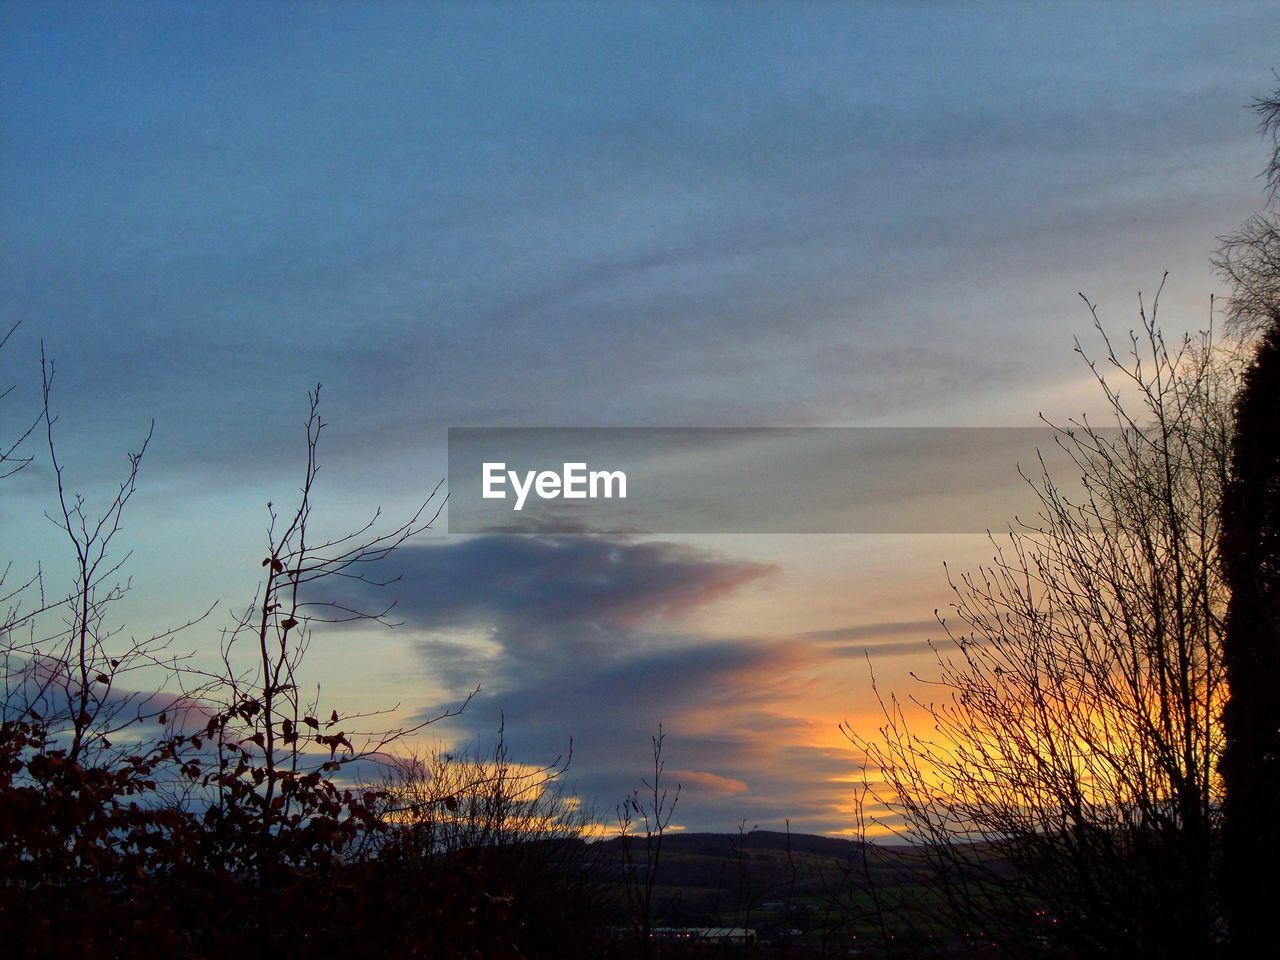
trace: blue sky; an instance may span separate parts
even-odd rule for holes
[[[336,528],[378,503],[402,509],[442,477],[449,425],[1029,425],[1039,411],[1070,415],[1093,402],[1071,340],[1089,326],[1076,291],[1085,290],[1121,330],[1166,269],[1169,324],[1194,328],[1207,318],[1214,241],[1260,205],[1262,150],[1247,102],[1271,86],[1280,17],[1273,4],[4,4],[0,8],[0,326],[23,321],[0,369],[20,389],[0,413],[5,427],[33,397],[39,339],[59,363],[58,401],[67,456],[92,494],[154,416],[157,434],[129,528],[143,624],[251,590],[263,502],[294,485],[306,388],[324,381],[329,431],[324,494]],[[514,742],[533,755],[577,736],[581,782],[610,805],[661,719],[691,783],[685,825],[726,829],[745,815],[775,822],[792,810],[811,829],[840,829],[836,719],[868,710],[866,681],[822,630],[895,646],[927,635],[943,559],[981,555],[981,545],[953,540],[710,538],[624,553],[631,572],[600,605],[581,604],[581,568],[535,556],[548,545],[436,538],[406,555],[406,625],[352,665],[350,636],[318,644],[318,678],[359,699],[424,710],[479,682],[491,693],[451,736],[481,735],[505,705]],[[26,564],[55,549],[34,518],[48,501],[47,471],[41,463],[3,490],[0,542]],[[472,605],[431,604],[430,580],[459,574]],[[592,547],[554,542],[552,555],[593,563]],[[673,583],[706,588],[673,605]],[[590,735],[606,726],[626,749]]]

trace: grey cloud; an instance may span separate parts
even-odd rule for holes
[[[387,562],[386,573],[402,577],[397,613],[418,629],[432,629],[480,623],[529,631],[572,628],[584,631],[630,628],[676,616],[710,602],[772,571],[770,565],[722,559],[681,544],[585,536],[521,536],[493,535],[440,544],[403,548]],[[511,636],[503,642],[514,649],[521,643],[518,636]]]
[[[485,688],[462,715],[440,728],[467,742],[484,742],[505,719],[506,738],[517,758],[539,761],[562,754],[573,739],[572,783],[605,812],[640,781],[647,764],[648,736],[662,722],[668,733],[668,767],[694,773],[686,787],[681,822],[718,830],[746,816],[776,824],[781,807],[799,823],[834,827],[834,812],[846,790],[832,779],[852,768],[852,752],[805,747],[806,720],[778,714],[779,675],[797,654],[795,642],[778,638],[707,639],[680,631],[680,616],[768,574],[770,567],[727,559],[674,544],[613,538],[487,536],[403,550],[393,564],[403,601],[396,610],[416,639],[423,667],[458,698],[478,683]],[[715,717],[716,735],[701,733],[693,717]],[[436,716],[447,703],[423,704],[420,717]],[[715,778],[742,782],[746,790],[724,791]]]

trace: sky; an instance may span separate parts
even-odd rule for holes
[[[457,426],[1022,426],[1098,408],[1073,338],[1097,348],[1079,291],[1121,332],[1168,271],[1161,314],[1173,331],[1203,327],[1219,285],[1208,262],[1217,240],[1261,205],[1263,150],[1248,102],[1273,87],[1280,16],[1273,4],[376,4],[26,4],[3,1],[0,19],[0,331],[22,322],[0,359],[0,381],[16,388],[0,406],[0,430],[11,431],[37,402],[40,342],[55,361],[59,441],[74,480],[93,501],[117,475],[152,419],[156,430],[125,530],[134,588],[121,613],[138,634],[219,604],[213,620],[182,636],[199,657],[217,649],[215,620],[249,598],[258,579],[266,501],[297,492],[307,389],[323,382],[322,523],[342,531],[378,506],[402,516],[446,475],[445,432]],[[435,530],[393,557],[398,628],[318,631],[308,668],[330,697],[358,706],[394,706],[397,719],[428,716],[482,686],[466,713],[431,732],[450,746],[491,740],[501,714],[516,757],[542,763],[574,746],[570,780],[606,817],[643,774],[651,732],[665,725],[669,772],[684,785],[677,822],[683,829],[730,830],[740,823],[845,832],[857,759],[836,724],[874,724],[867,653],[882,684],[909,686],[948,597],[942,565],[980,563],[991,547],[973,536],[450,536]],[[0,561],[59,570],[46,457],[0,487]]]

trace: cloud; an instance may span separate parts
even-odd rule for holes
[[[722,559],[681,544],[599,537],[491,535],[447,543],[403,548],[387,563],[386,572],[402,581],[396,613],[419,631],[484,627],[495,631],[495,640],[508,655],[528,656],[554,638],[558,646],[570,645],[588,647],[610,643],[616,634],[673,623],[692,610],[701,608],[774,571],[772,565]]]
[[[668,780],[683,783],[681,823],[717,830],[746,816],[777,823],[780,809],[817,828],[830,827],[844,792],[836,780],[851,767],[850,751],[812,747],[815,720],[788,712],[784,699],[798,684],[791,672],[812,664],[820,644],[779,637],[710,637],[688,632],[686,618],[770,576],[771,566],[728,558],[680,544],[605,537],[545,537],[494,535],[403,549],[388,562],[403,599],[395,611],[413,633],[424,670],[458,699],[478,683],[485,689],[462,716],[447,723],[450,736],[479,742],[491,736],[504,717],[507,741],[518,758],[534,762],[561,754],[573,739],[572,783],[607,817],[651,765],[649,736],[661,722],[667,734]],[[447,703],[422,703],[420,717],[438,714]]]
[[[397,5],[326,12],[300,47],[286,25],[263,23],[246,32],[232,8],[190,8],[116,43],[138,11],[14,12],[6,23],[6,115],[17,135],[0,157],[5,181],[23,183],[0,215],[0,251],[21,269],[4,278],[6,309],[35,319],[69,373],[66,396],[75,409],[107,396],[113,422],[135,424],[160,411],[172,470],[229,476],[275,469],[304,389],[322,379],[360,428],[363,451],[388,460],[403,444],[438,445],[440,426],[461,423],[796,423],[949,411],[958,400],[1062,374],[1036,334],[1057,336],[1080,275],[1129,291],[1138,257],[1143,270],[1203,266],[1205,244],[1234,220],[1206,224],[1206,209],[1255,199],[1259,145],[1242,102],[1271,62],[1266,16],[1257,5],[1155,16],[1140,4],[1118,13],[1104,32],[1082,11],[1027,10],[961,18],[871,4],[781,25],[772,10],[612,11],[607,22],[549,6],[520,11],[517,28],[467,4],[419,15]],[[358,53],[384,50],[375,66]]]
[[[797,635],[798,640],[815,642],[823,644],[864,640],[879,640],[885,637],[906,634],[924,637],[937,630],[938,624],[935,619],[921,620],[877,622],[806,632]]]
[[[734,795],[746,792],[749,788],[743,781],[721,776],[706,771],[680,770],[672,770],[670,774],[671,778],[680,784],[696,786],[699,790],[707,794],[723,794]]]
[[[828,648],[825,652],[828,657],[855,658],[869,657],[874,658],[918,655],[931,652],[930,642],[926,639],[865,645],[845,645]]]

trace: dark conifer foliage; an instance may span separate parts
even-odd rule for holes
[[[1225,872],[1233,941],[1242,956],[1254,956],[1271,935],[1268,916],[1274,891],[1257,879],[1259,864],[1274,864],[1280,856],[1280,314],[1263,336],[1238,400],[1231,478],[1224,494],[1222,550],[1226,579],[1231,591],[1224,652],[1230,695],[1223,713],[1226,743],[1222,764],[1225,792],[1224,812]]]

